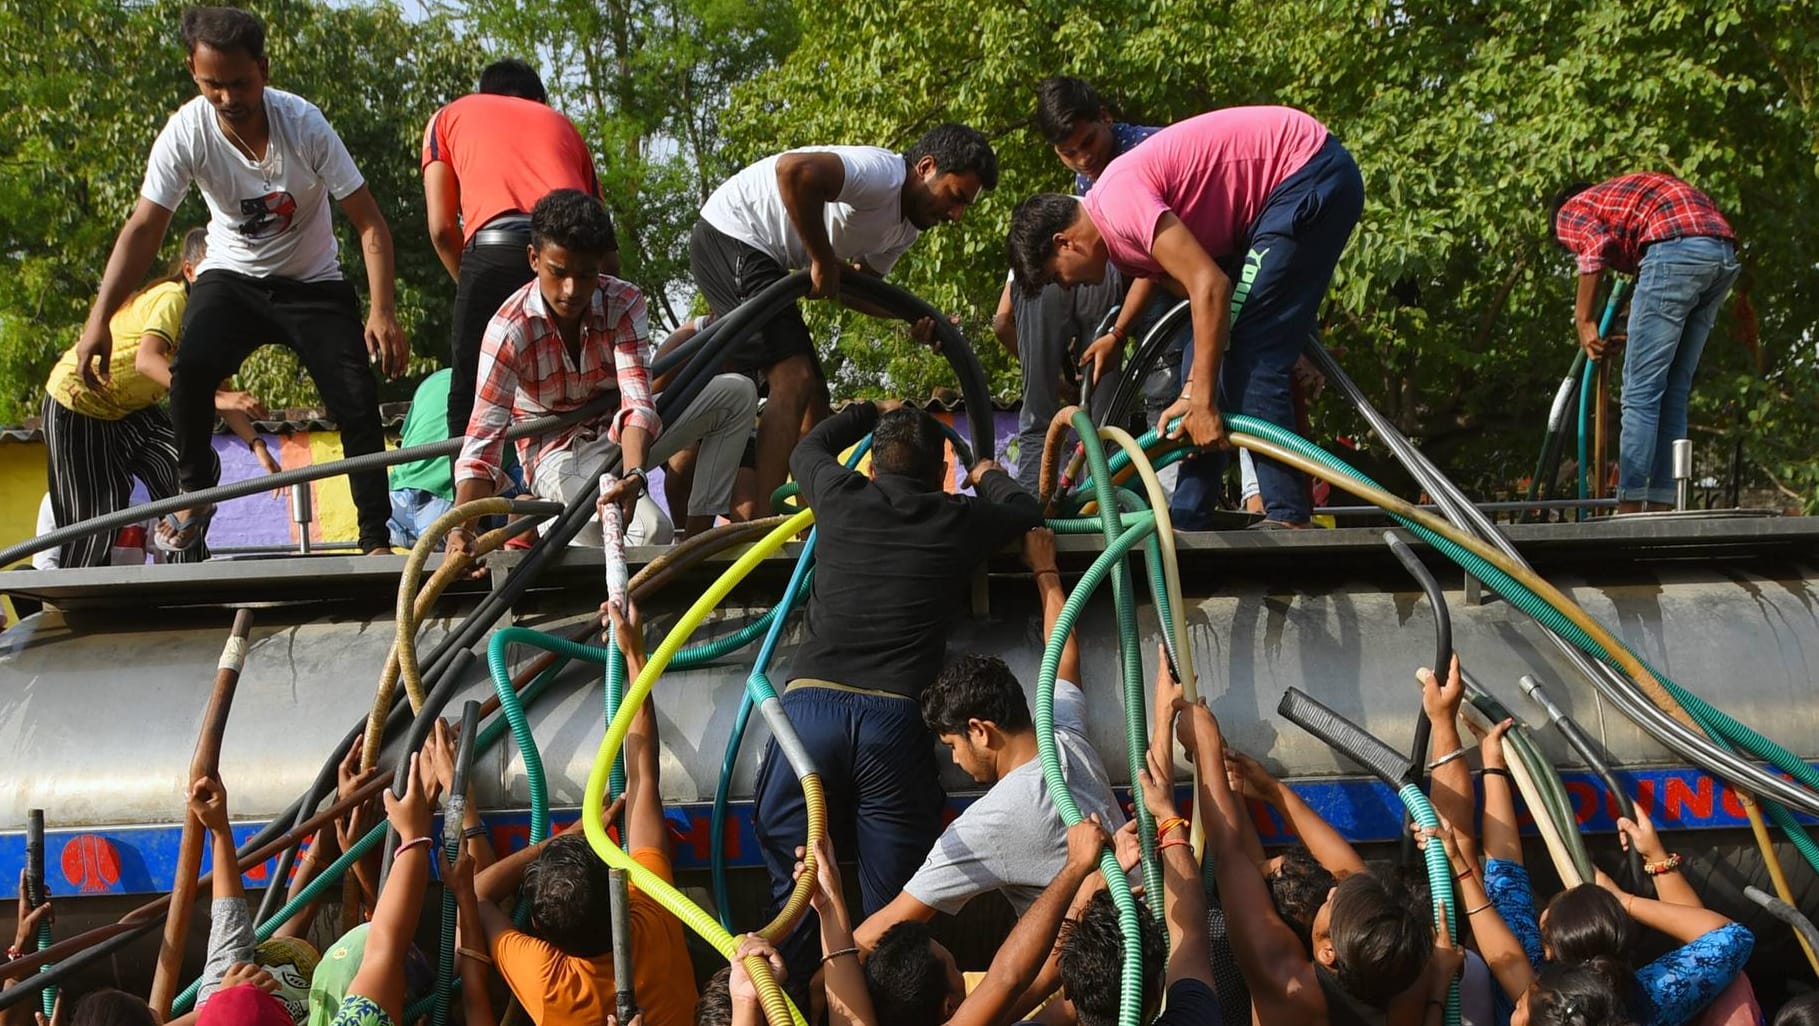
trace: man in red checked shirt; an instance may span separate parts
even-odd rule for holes
[[[596,493],[602,460],[613,442],[621,446],[623,471],[613,498],[624,507],[627,544],[667,544],[675,534],[669,519],[647,494],[646,470],[698,440],[701,444],[688,511],[687,530],[702,530],[729,509],[733,481],[756,408],[756,389],[748,378],[734,374],[717,375],[666,431],[652,404],[646,357],[648,328],[645,299],[635,286],[600,272],[612,249],[611,223],[599,201],[577,190],[557,190],[541,198],[532,210],[529,261],[536,278],[506,300],[488,326],[481,347],[475,403],[455,473],[457,505],[494,495],[507,480],[499,464],[505,433],[514,422],[575,410],[606,393],[618,393],[618,409],[604,422],[582,422],[552,434],[522,438],[517,445],[530,492],[543,499],[565,502]],[[449,553],[470,551],[474,536],[465,525],[448,533]],[[598,523],[591,521],[574,542],[583,545],[601,545]]]
[[[1624,513],[1673,509],[1675,493],[1672,465],[1672,442],[1686,436],[1688,397],[1700,356],[1719,309],[1739,273],[1732,229],[1708,196],[1684,182],[1666,174],[1648,172],[1621,176],[1594,186],[1581,182],[1562,191],[1552,204],[1551,226],[1558,245],[1576,255],[1579,277],[1574,309],[1578,341],[1593,361],[1604,357],[1605,341],[1599,337],[1595,300],[1606,269],[1637,277],[1630,310],[1621,403],[1622,411],[1619,457],[1618,511]]]

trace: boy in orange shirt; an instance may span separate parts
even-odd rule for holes
[[[481,874],[475,882],[482,922],[497,969],[537,1026],[599,1026],[616,1010],[608,870],[575,826],[567,831],[504,859]],[[645,1026],[693,1026],[697,992],[680,920],[635,887],[630,889],[631,947],[635,994]],[[671,844],[660,797],[659,744],[652,703],[642,703],[625,740],[626,785],[624,815],[626,849],[642,867],[673,882]],[[630,675],[635,678],[645,662],[641,626],[634,611],[629,622],[617,607],[602,606],[604,620],[612,621]],[[521,882],[532,911],[528,931],[519,931],[497,904]]]

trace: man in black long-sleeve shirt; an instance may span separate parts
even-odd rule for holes
[[[1040,505],[989,458],[974,464],[970,476],[977,498],[946,493],[945,437],[932,416],[893,404],[857,403],[816,427],[796,446],[790,466],[817,521],[816,570],[806,614],[805,638],[794,657],[782,703],[826,785],[828,824],[837,851],[858,853],[864,918],[890,901],[913,874],[941,830],[940,813],[944,799],[931,738],[920,716],[919,697],[942,666],[949,622],[964,602],[965,582],[980,560],[1042,522]],[[791,888],[795,853],[806,833],[806,814],[799,784],[773,741],[767,748],[757,783],[756,832],[771,877],[773,912]],[[806,981],[816,966],[813,925],[806,921],[782,947],[792,981]],[[872,477],[842,467],[839,453],[872,433]]]

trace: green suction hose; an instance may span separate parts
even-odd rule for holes
[[[1577,428],[1578,479],[1578,498],[1586,500],[1590,495],[1588,470],[1590,460],[1589,445],[1591,435],[1590,422],[1594,404],[1593,396],[1595,383],[1600,364],[1600,360],[1586,359],[1581,370],[1581,374]],[[1628,286],[1626,281],[1617,278],[1613,284],[1600,320],[1599,335],[1601,339],[1608,338],[1623,296]],[[1583,520],[1588,512],[1584,506],[1576,510],[1578,520]]]
[[[1145,759],[1149,744],[1141,656],[1137,642],[1139,635],[1128,562],[1121,558],[1112,569],[1112,592],[1119,631],[1125,711],[1128,771],[1134,784],[1146,767]],[[1124,527],[1102,443],[1087,411],[1076,409],[1070,421],[1084,447],[1097,487],[1098,506],[1105,542],[1108,547],[1124,533]],[[1156,821],[1143,801],[1132,803],[1142,855],[1142,867],[1147,894],[1162,894],[1161,868],[1157,856]],[[1153,902],[1152,913],[1161,916],[1163,902]],[[1166,620],[1163,633],[1169,633]],[[1148,536],[1154,536],[1153,525]]]
[[[1042,771],[1052,800],[1064,823],[1071,827],[1083,818],[1068,788],[1054,736],[1054,688],[1064,643],[1094,590],[1137,542],[1155,530],[1154,513],[1134,515],[1123,533],[1109,543],[1070,593],[1046,642],[1038,680],[1034,717]],[[1127,879],[1110,850],[1101,853],[1100,868],[1118,911],[1124,940],[1124,963],[1121,976],[1120,1026],[1141,1026],[1143,998],[1142,956],[1139,913]]]
[[[1457,905],[1453,890],[1453,874],[1444,846],[1436,839],[1430,839],[1423,849],[1430,885],[1430,893],[1436,925],[1444,924],[1453,943],[1458,944]],[[1416,784],[1408,783],[1398,790],[1398,796],[1414,821],[1424,829],[1438,829],[1441,823],[1428,798]],[[1459,984],[1456,979],[1450,984],[1444,1014],[1444,1026],[1459,1026],[1461,1019]]]

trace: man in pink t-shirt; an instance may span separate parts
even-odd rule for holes
[[[1287,107],[1244,107],[1212,111],[1167,127],[1111,163],[1085,199],[1042,193],[1023,202],[1013,215],[1009,244],[1015,277],[1025,289],[1101,281],[1109,262],[1128,277],[1157,279],[1192,303],[1193,341],[1184,354],[1184,388],[1162,420],[1182,419],[1173,431],[1212,451],[1183,462],[1170,510],[1178,528],[1206,529],[1218,502],[1227,444],[1220,410],[1244,413],[1294,431],[1291,381],[1293,365],[1316,326],[1318,310],[1337,262],[1363,208],[1363,181],[1351,156],[1318,120]],[[1302,527],[1312,520],[1306,476],[1272,460],[1258,458],[1257,474],[1268,519],[1258,526]]]

